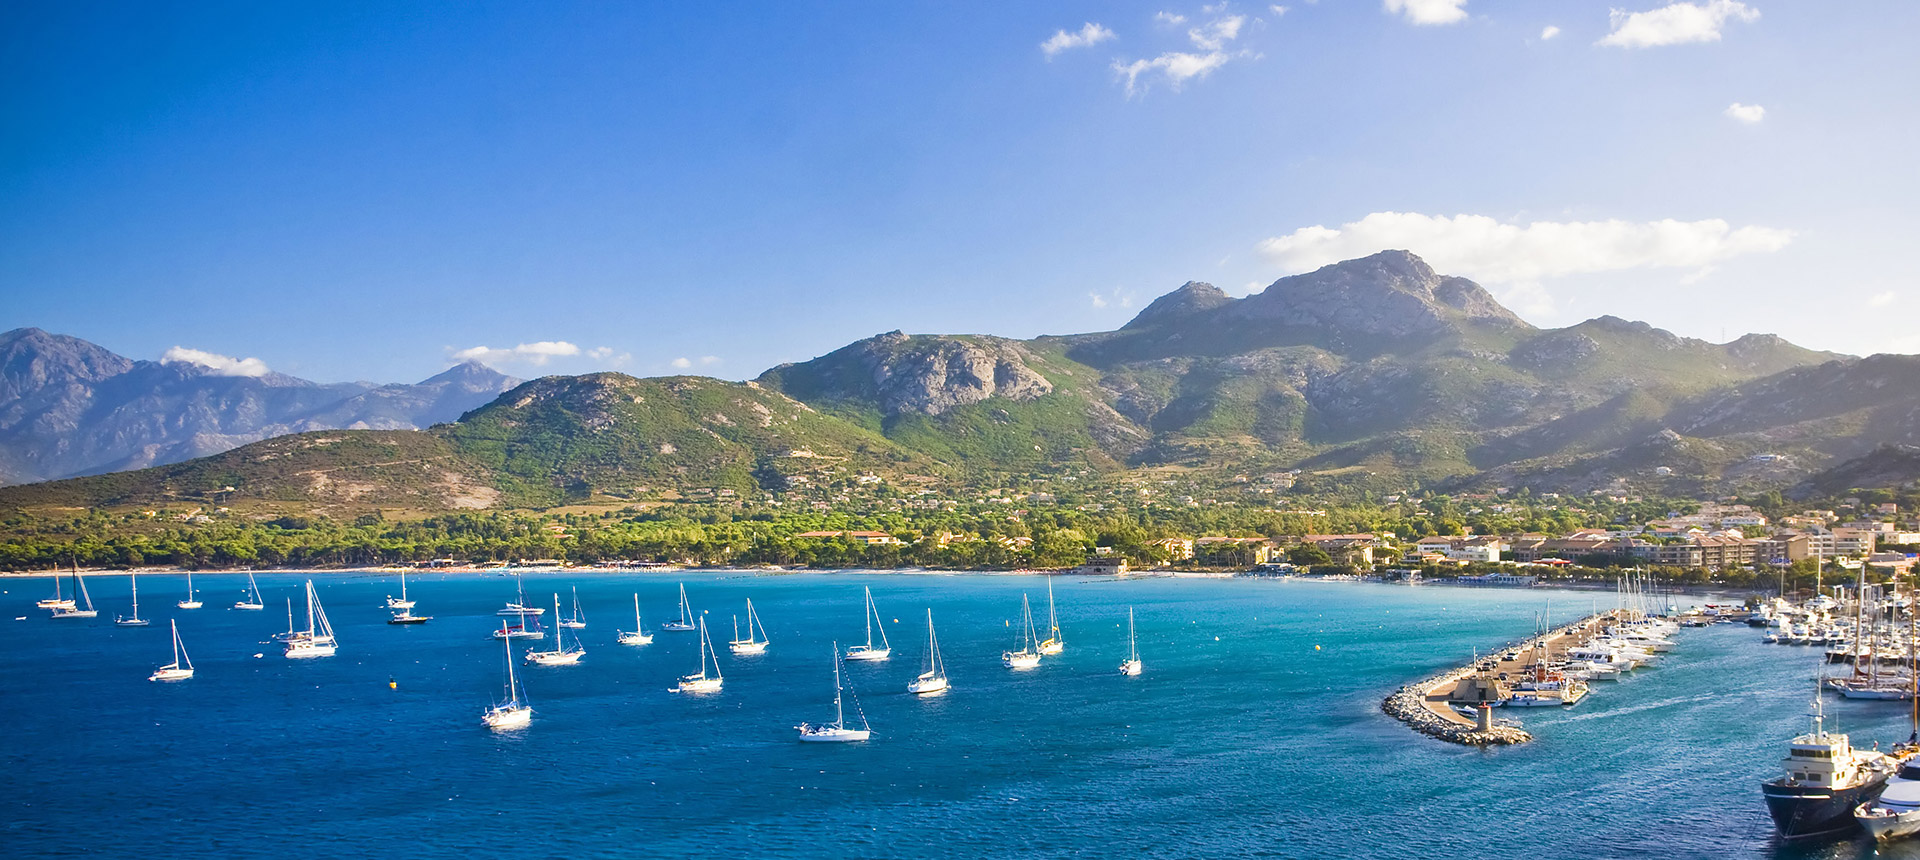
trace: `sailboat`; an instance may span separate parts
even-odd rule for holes
[[[291,659],[301,659],[334,656],[337,646],[333,631],[310,579],[305,584],[308,623],[306,630],[298,632],[286,641],[285,656]]]
[[[385,598],[386,609],[408,611],[408,615],[415,604],[407,595],[406,574],[404,570],[400,571],[401,596],[396,599],[390,595]]]
[[[1135,635],[1134,612],[1132,607],[1129,607],[1129,656],[1119,665],[1119,673],[1128,676],[1136,676],[1141,674],[1143,666],[1137,648],[1137,641]]]
[[[149,680],[158,682],[187,680],[193,677],[194,670],[189,657],[186,652],[177,628],[177,621],[170,621],[172,632],[173,662],[158,668],[150,675]]]
[[[928,632],[928,651],[924,671],[907,685],[908,692],[920,695],[931,695],[941,693],[949,689],[949,684],[940,653],[930,608],[927,612]]]
[[[1053,592],[1052,579],[1048,578],[1048,601],[1049,629],[1048,636],[1038,644],[1037,649],[1041,655],[1056,655],[1064,652],[1064,640],[1057,620]]]
[[[97,617],[98,612],[93,606],[81,575],[76,565],[72,574],[74,581],[74,593],[76,600],[70,607],[53,610],[51,617],[57,619],[75,618],[80,619],[89,619]]]
[[[53,577],[56,588],[55,597],[38,600],[35,608],[52,610],[71,609],[75,607],[75,601],[62,595],[60,587],[61,576],[56,572]],[[77,570],[77,559],[75,565]]]
[[[176,602],[179,609],[197,609],[202,608],[203,604],[198,598],[192,583],[192,570],[187,570],[187,580],[188,594],[186,599]]]
[[[574,587],[573,594],[572,617],[558,621],[558,627],[572,629],[584,629],[587,625],[584,619],[584,615],[577,596],[577,587]],[[556,618],[558,617],[559,611],[556,604]]]
[[[264,610],[264,604],[252,572],[248,572],[249,581],[248,596],[243,600],[235,603],[233,608],[237,610]]]
[[[653,635],[645,632],[641,623],[638,596],[636,592],[634,596],[635,622],[635,631],[628,632],[618,631],[617,641],[621,644],[640,646],[650,644],[653,639]]]
[[[1035,668],[1041,663],[1041,655],[1036,648],[1036,635],[1030,605],[1027,597],[1023,593],[1023,625],[1021,650],[1003,652],[1003,662],[1008,668],[1021,670]]]
[[[548,666],[577,664],[585,652],[584,646],[579,644],[576,638],[576,647],[571,650],[566,649],[564,625],[556,631],[554,648],[550,651],[526,651],[527,663],[538,665]],[[557,619],[559,615],[559,602],[557,593],[554,593],[554,604]]]
[[[545,632],[541,629],[537,618],[529,624],[525,616],[521,616],[520,623],[509,624],[503,619],[501,629],[491,633],[492,638],[504,640],[518,639],[541,640],[545,638]]]
[[[149,620],[140,618],[138,610],[137,573],[130,572],[130,584],[132,592],[132,614],[128,616],[117,616],[114,623],[118,626],[129,627],[141,627],[149,625]]]
[[[700,635],[700,670],[696,673],[681,677],[676,687],[670,688],[670,692],[683,693],[702,693],[717,692],[721,690],[723,681],[718,662],[717,653],[713,653],[709,634],[703,617],[699,619],[697,629]],[[710,677],[707,671],[710,653],[713,671]]]
[[[765,653],[769,643],[765,630],[749,597],[747,601],[747,639],[739,639],[739,628],[737,615],[734,620],[735,630],[734,637],[729,643],[731,652],[737,655],[749,655]]]
[[[679,588],[679,616],[674,620],[663,624],[661,630],[673,632],[690,632],[697,629],[691,611],[684,584],[682,583]]]
[[[890,658],[890,645],[887,641],[883,621],[880,617],[871,594],[871,588],[865,588],[865,621],[867,628],[867,644],[853,646],[846,650],[846,659],[862,661],[884,661]],[[877,621],[881,643],[876,647],[873,640]]]
[[[544,607],[536,607],[525,605],[524,588],[520,577],[516,574],[516,583],[517,599],[506,604],[504,608],[497,610],[496,615],[504,617],[521,617],[523,625],[525,616],[538,616],[544,613]]]
[[[276,634],[272,637],[275,641],[286,642],[292,641],[300,635],[296,629],[294,623],[294,618],[291,606],[291,599],[287,598],[287,611],[288,629],[283,633]]]
[[[524,701],[523,692],[517,683],[512,658],[511,645],[507,643],[505,664],[507,669],[506,698],[504,702],[490,705],[483,714],[482,724],[494,730],[520,728],[529,725],[533,711]]]
[[[856,729],[846,728],[843,704],[843,685],[841,679],[840,653],[836,642],[833,647],[836,719],[831,723],[819,727],[803,723],[795,727],[802,742],[857,742],[870,740],[870,728],[856,700],[855,705],[856,714],[860,717],[861,728]]]

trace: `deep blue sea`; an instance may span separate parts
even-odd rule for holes
[[[290,662],[270,642],[306,574],[260,574],[266,612],[230,611],[245,576],[197,575],[207,609],[177,611],[181,577],[141,576],[145,629],[112,626],[127,601],[125,576],[88,579],[100,620],[54,622],[31,604],[53,590],[47,578],[0,580],[0,688],[9,724],[0,734],[0,852],[7,856],[329,857],[378,851],[422,859],[492,856],[1019,857],[1872,857],[1865,841],[1791,850],[1775,845],[1756,785],[1774,775],[1787,738],[1805,729],[1817,651],[1764,644],[1744,625],[1684,631],[1672,656],[1566,711],[1515,713],[1538,738],[1524,747],[1482,751],[1431,741],[1379,713],[1384,694],[1487,646],[1531,633],[1543,609],[1564,622],[1612,594],[1232,579],[1054,580],[1067,652],[1024,674],[1001,667],[1026,592],[1044,614],[1045,579],[1019,576],[817,573],[527,574],[528,602],[549,605],[576,585],[589,619],[581,665],[521,669],[536,716],[527,731],[499,734],[477,720],[503,680],[495,610],[516,595],[513,578],[467,574],[408,578],[426,626],[390,627],[381,599],[399,588],[391,573],[313,575],[342,644],[336,658]],[[848,679],[877,736],[867,745],[800,745],[791,726],[832,718],[831,643],[862,639],[862,585],[872,587],[895,651],[890,663],[848,665]],[[773,643],[764,657],[723,656],[725,691],[702,699],[668,693],[676,676],[696,670],[696,635],[657,632],[673,613],[680,581],[722,642],[751,596]],[[1904,704],[1834,701],[1827,713],[1862,746],[1907,736]],[[922,662],[925,608],[932,607],[954,690],[927,700],[903,692]],[[183,684],[150,684],[145,676],[169,657],[167,619],[177,618],[198,675]],[[1145,675],[1120,677],[1127,607],[1136,607]],[[637,591],[654,645],[617,646]],[[1896,847],[1887,856],[1920,857],[1920,847]]]

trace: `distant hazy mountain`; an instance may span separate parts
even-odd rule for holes
[[[523,384],[450,424],[422,433],[319,433],[262,442],[205,461],[0,492],[0,504],[97,504],[188,497],[230,484],[239,498],[442,507],[543,502],[638,489],[776,489],[870,472],[923,484],[1081,473],[1179,474],[1220,479],[1288,468],[1384,487],[1436,484],[1699,493],[1755,485],[1788,487],[1829,466],[1888,444],[1920,444],[1920,357],[1854,358],[1804,349],[1768,334],[1711,344],[1608,315],[1550,331],[1525,323],[1470,280],[1440,275],[1405,251],[1390,251],[1282,279],[1244,299],[1192,281],[1155,301],[1119,331],[1018,340],[991,336],[879,334],[806,362],[777,366],[749,384],[691,377],[636,379],[618,374],[552,377]],[[424,426],[486,400],[507,381],[479,367],[461,367],[416,386],[321,386],[281,377],[213,377],[189,367],[129,361],[80,341],[27,330],[0,340],[0,437],[12,475],[68,474],[163,462],[294,429]]]
[[[477,364],[463,364],[416,385],[320,384],[277,373],[230,377],[193,363],[133,361],[81,339],[25,328],[0,334],[0,483],[17,483],[138,468],[205,456],[269,437],[306,430],[340,428],[413,429],[457,418],[463,412],[487,402],[519,382]]]

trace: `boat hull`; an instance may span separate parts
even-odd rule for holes
[[[1138,660],[1128,660],[1119,665],[1119,673],[1126,676],[1137,676],[1141,674],[1143,670],[1142,662]]]
[[[1886,786],[1887,776],[1881,775],[1874,779],[1853,787],[1841,788],[1787,784],[1783,779],[1764,783],[1762,789],[1765,802],[1779,834],[1785,840],[1797,840],[1831,836],[1842,836],[1856,831],[1859,826],[1854,814],[1855,809],[1878,798]]]
[[[91,619],[97,617],[97,611],[93,610],[63,610],[52,613],[51,617],[55,619]]]
[[[669,692],[684,693],[710,693],[719,692],[722,688],[722,679],[692,677],[694,678],[683,678],[674,688],[670,688]]]
[[[1889,810],[1870,811],[1871,804],[1864,804],[1856,810],[1855,817],[1859,825],[1870,835],[1879,841],[1884,841],[1913,836],[1920,833],[1920,810],[1910,810],[1896,813]]]
[[[116,619],[115,626],[130,627],[143,627],[151,625],[149,619]]]
[[[549,666],[576,665],[584,655],[584,651],[577,651],[556,653],[549,651],[545,652],[529,652],[526,656],[526,663],[533,665]]]
[[[801,742],[820,743],[840,743],[869,741],[871,734],[870,730],[862,730],[826,727],[818,728],[802,727],[798,738]]]
[[[908,692],[918,695],[932,695],[942,693],[949,689],[949,681],[943,677],[937,678],[921,678],[911,682],[907,687]]]
[[[189,610],[200,609],[204,605],[202,601],[193,600],[195,601],[181,601],[176,604],[178,608]]]
[[[155,671],[148,680],[158,682],[171,682],[187,680],[193,678],[194,669],[168,668],[163,668]]]
[[[1022,670],[1035,668],[1039,666],[1041,661],[1041,655],[1030,652],[1005,652],[1003,656],[1003,664],[1010,669]]]
[[[337,646],[333,645],[321,645],[289,644],[284,655],[290,659],[308,659],[334,656]]]
[[[653,640],[653,635],[635,632],[621,632],[617,639],[618,644],[631,645],[638,646],[650,644]]]
[[[756,655],[766,652],[768,642],[754,642],[742,641],[740,642],[729,642],[730,653],[737,655]]]
[[[683,622],[668,622],[661,625],[661,629],[665,631],[676,632],[693,632],[698,629],[695,625]]]
[[[884,661],[890,658],[891,649],[881,648],[870,648],[866,646],[855,646],[846,652],[845,659],[851,661]]]
[[[265,605],[256,603],[237,602],[232,608],[236,610],[259,611],[265,609]]]
[[[498,730],[520,728],[529,726],[532,712],[529,707],[490,709],[483,717],[482,722],[487,728]]]

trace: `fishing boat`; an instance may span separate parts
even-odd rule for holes
[[[855,698],[855,710],[860,719],[860,729],[846,727],[843,703],[843,686],[841,676],[840,651],[835,642],[832,651],[833,655],[836,717],[834,721],[826,725],[814,726],[804,722],[796,727],[801,742],[858,742],[870,740],[871,730]]]
[[[385,599],[385,605],[388,610],[395,610],[410,611],[415,605],[414,601],[410,600],[407,594],[406,573],[403,569],[400,573],[401,596],[397,599],[389,594]]]
[[[1135,633],[1134,610],[1130,606],[1129,611],[1129,655],[1119,666],[1120,674],[1128,676],[1137,676],[1142,673],[1143,665],[1138,652]]]
[[[526,652],[526,659],[529,664],[546,666],[569,665],[577,664],[585,652],[584,646],[577,639],[573,650],[566,647],[564,626],[556,629],[554,649],[547,651],[538,651],[530,650]],[[559,602],[557,593],[554,593],[555,618],[559,618]]]
[[[409,607],[393,613],[387,623],[393,625],[409,625],[422,624],[432,620],[432,616],[415,615]]]
[[[307,604],[307,628],[294,634],[292,638],[286,640],[285,657],[292,659],[301,659],[334,656],[337,644],[333,631],[310,580],[305,583],[305,592]]]
[[[653,640],[653,635],[645,632],[641,622],[638,595],[634,593],[635,631],[618,631],[617,641],[621,644],[640,646],[650,644]]]
[[[737,615],[734,619],[734,638],[729,642],[730,650],[734,655],[752,655],[764,653],[769,643],[763,626],[750,599],[746,600],[747,616],[747,639],[741,639],[739,635],[739,620]]]
[[[506,604],[504,608],[497,610],[496,615],[504,617],[522,617],[524,622],[524,616],[539,616],[544,613],[545,607],[526,606],[523,583],[516,574],[516,585],[517,599]]]
[[[76,566],[73,572],[75,602],[72,606],[53,610],[51,617],[55,619],[93,619],[99,614],[92,604],[81,574]]]
[[[696,630],[695,620],[691,611],[685,587],[683,583],[679,585],[679,600],[678,617],[674,620],[662,624],[661,629],[672,632],[691,632]]]
[[[907,685],[908,692],[919,695],[933,695],[942,693],[949,689],[949,683],[939,649],[930,608],[927,612],[928,634],[928,650],[923,672]]]
[[[681,677],[675,687],[670,688],[670,692],[683,693],[708,693],[721,691],[723,680],[717,657],[711,645],[710,637],[703,617],[698,620],[697,630],[700,636],[700,667],[697,673]],[[707,671],[710,658],[713,672],[710,676]]]
[[[143,627],[149,625],[150,621],[139,617],[137,583],[137,573],[130,572],[130,584],[132,596],[131,616],[117,616],[114,623],[118,626],[127,627]]]
[[[150,676],[148,680],[158,682],[187,680],[193,677],[194,670],[177,629],[177,621],[170,621],[172,633],[173,661],[156,669]]]
[[[572,615],[568,618],[557,621],[559,627],[569,629],[583,629],[587,627],[577,593],[577,586],[573,590]],[[559,611],[556,604],[556,618],[558,618]]]
[[[507,671],[506,698],[504,702],[492,704],[483,712],[482,724],[489,728],[497,730],[520,728],[528,725],[533,712],[530,706],[525,703],[523,690],[519,686],[515,675],[511,647],[508,643],[505,662]]]
[[[1053,591],[1052,578],[1048,577],[1048,603],[1049,629],[1047,637],[1038,643],[1037,650],[1041,655],[1056,655],[1064,652],[1064,640],[1057,619]]]
[[[248,610],[257,611],[264,610],[264,603],[253,574],[248,572],[248,596],[244,599],[235,603],[233,608],[237,610]]]
[[[867,629],[866,644],[849,647],[845,655],[847,660],[868,661],[884,661],[890,658],[890,645],[887,640],[883,623],[871,594],[871,588],[865,588],[865,621]],[[874,643],[874,633],[877,625],[879,629],[880,643],[877,647]]]
[[[1788,841],[1843,834],[1859,826],[1854,813],[1859,806],[1877,800],[1891,775],[1893,760],[1878,751],[1865,751],[1851,747],[1848,735],[1824,730],[1822,702],[1816,689],[1812,718],[1813,732],[1793,738],[1783,763],[1784,775],[1762,785],[1763,797],[1780,836]]]
[[[188,593],[186,599],[177,602],[178,608],[190,610],[202,608],[203,604],[198,597],[192,583],[192,570],[187,570],[187,589]]]
[[[1023,621],[1021,647],[1019,651],[1002,652],[1003,663],[1009,668],[1019,670],[1032,669],[1040,665],[1041,656],[1036,647],[1036,635],[1030,605],[1024,593],[1022,600],[1023,610]]]

